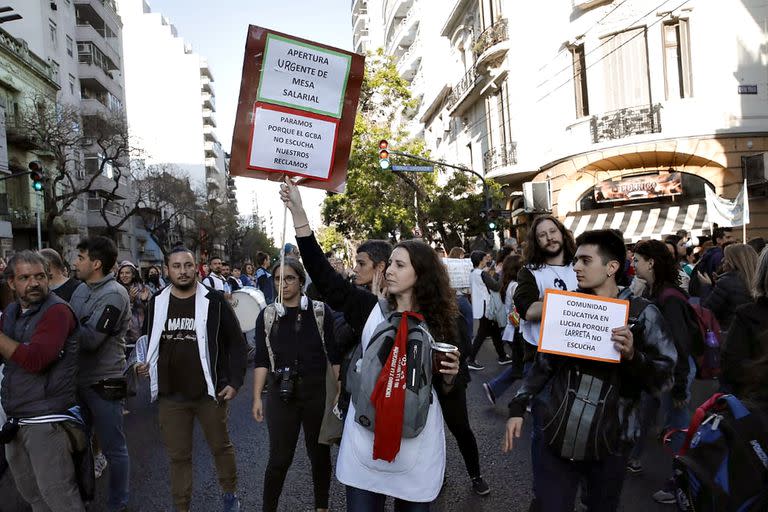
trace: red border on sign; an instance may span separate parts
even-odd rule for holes
[[[247,169],[303,177],[318,181],[329,181],[333,170],[337,143],[340,120],[330,117],[297,109],[260,102],[255,102],[252,113],[254,122],[251,124],[251,128],[248,149],[248,160]],[[256,110],[259,108],[286,113],[299,117],[306,117],[333,124],[334,126],[334,135],[329,166],[326,177],[324,178],[313,175],[305,174],[300,172],[254,166],[250,165],[250,158],[252,153],[253,139],[255,128]]]

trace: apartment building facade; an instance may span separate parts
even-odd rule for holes
[[[503,183],[508,200],[501,206],[512,211],[509,233],[523,237],[533,214],[550,210],[576,232],[602,227],[621,228],[628,242],[685,229],[703,235],[710,229],[704,202],[704,187],[713,187],[719,196],[735,197],[744,179],[748,177],[753,225],[767,227],[766,172],[768,102],[766,26],[768,7],[766,0],[725,0],[717,3],[698,0],[575,0],[542,5],[508,0],[453,0],[444,4],[427,0],[376,2],[352,2],[356,49],[380,47],[395,55],[395,48],[387,45],[388,17],[401,20],[401,28],[408,30],[408,14],[421,12],[419,26],[423,47],[412,90],[421,101],[416,118],[423,131],[412,129],[414,136],[423,136],[434,156],[465,165]],[[434,27],[426,28],[439,19],[439,37],[446,45],[434,41]],[[384,26],[384,37],[372,39],[374,25]],[[768,235],[764,228],[750,228],[749,236]],[[358,31],[368,27],[365,37]]]
[[[126,72],[126,95],[131,108],[128,114],[129,129],[143,151],[144,165],[174,169],[189,178],[191,186],[209,201],[218,205],[229,201],[229,179],[225,153],[216,134],[216,106],[213,73],[206,59],[194,52],[190,44],[184,41],[171,21],[161,13],[152,11],[150,4],[144,0],[118,0],[118,8],[124,23],[123,37]],[[160,251],[151,240],[147,239],[146,251]],[[214,251],[223,248],[214,243]]]
[[[98,134],[88,132],[89,116],[99,116],[117,121],[124,115],[125,105],[122,50],[122,23],[113,0],[7,0],[7,4],[23,18],[4,25],[8,33],[22,43],[23,47],[39,57],[50,68],[51,80],[59,87],[55,99],[58,103],[75,107],[82,117],[83,136],[77,148],[72,148],[79,160],[78,170],[73,171],[76,180],[83,180],[94,173],[102,173],[85,194],[77,199],[62,218],[65,227],[64,257],[71,261],[74,257],[74,247],[79,238],[92,234],[100,234],[117,224],[125,213],[125,201],[130,199],[130,177],[124,172],[116,187],[113,177],[114,165],[102,165],[108,157],[97,144]],[[135,259],[135,239],[129,222],[119,229],[116,237],[121,259]],[[119,164],[128,166],[127,159]],[[19,100],[30,101],[30,96]]]

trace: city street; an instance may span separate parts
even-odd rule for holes
[[[473,372],[469,392],[470,416],[480,449],[483,473],[492,490],[490,496],[483,498],[472,494],[462,458],[452,437],[447,434],[448,458],[444,489],[433,507],[433,511],[527,511],[531,495],[528,431],[521,439],[519,447],[510,455],[502,454],[500,448],[501,437],[506,415],[506,404],[513,391],[500,399],[496,407],[490,406],[482,390],[481,382],[492,377],[499,369],[490,343],[486,343],[479,358],[486,367],[485,371]],[[131,510],[139,512],[172,511],[167,460],[161,441],[156,419],[156,408],[148,404],[147,389],[141,395],[129,402],[130,414],[125,417],[132,465]],[[230,431],[236,448],[239,476],[239,493],[244,511],[260,511],[262,482],[268,454],[267,424],[257,424],[251,417],[251,386],[249,377],[247,385],[233,402],[230,417]],[[675,507],[656,504],[650,497],[664,481],[669,458],[651,442],[644,461],[645,473],[627,477],[621,510],[627,512],[673,511]],[[196,433],[194,503],[192,510],[210,512],[219,510],[219,491],[211,458],[198,428]],[[298,512],[312,509],[312,489],[308,463],[302,442],[300,440],[293,466],[288,475],[279,509]],[[0,487],[0,512],[20,512],[30,510],[22,506],[9,481],[10,475],[6,474]],[[344,510],[344,488],[334,479],[331,490],[331,510]],[[99,480],[99,500],[90,510],[104,511],[106,475]]]

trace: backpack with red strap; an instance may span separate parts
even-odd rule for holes
[[[763,512],[768,509],[768,423],[765,411],[751,410],[733,395],[715,394],[698,408],[688,428],[684,445],[673,461],[673,470],[678,508],[683,511],[710,512]]]

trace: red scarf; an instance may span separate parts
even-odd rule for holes
[[[376,414],[374,435],[373,460],[381,459],[391,463],[400,450],[404,413],[405,395],[406,391],[408,322],[409,316],[423,322],[423,316],[417,313],[409,312],[404,312],[401,319],[390,354],[382,369],[370,399],[375,408]]]

